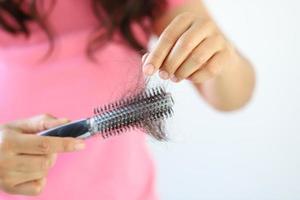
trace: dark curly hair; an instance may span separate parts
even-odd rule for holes
[[[99,25],[96,29],[87,46],[87,54],[90,56],[93,52],[101,47],[107,41],[112,39],[112,34],[118,31],[130,47],[139,52],[143,52],[146,47],[138,41],[132,28],[132,24],[136,23],[140,25],[145,34],[150,34],[150,27],[146,25],[142,22],[148,21],[151,23],[155,18],[159,16],[166,7],[167,2],[164,0],[91,0],[91,8],[95,16],[99,20]],[[23,34],[29,37],[30,35],[30,31],[28,25],[29,22],[35,22],[44,30],[51,42],[51,47],[53,47],[53,36],[50,28],[47,24],[47,17],[55,5],[56,0],[51,0],[51,8],[44,10],[41,9],[44,0],[0,0],[0,28],[13,35]]]

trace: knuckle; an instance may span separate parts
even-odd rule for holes
[[[193,22],[192,28],[195,28],[193,29],[199,33],[200,33],[204,30],[202,29],[208,28],[206,26],[206,22],[198,18],[194,23]]]
[[[72,151],[73,149],[73,145],[72,141],[65,139],[67,140],[63,140],[62,142],[62,146],[64,151]]]
[[[224,38],[222,35],[218,34],[217,34],[213,36],[212,37],[212,41],[214,45],[215,43],[215,45],[220,47],[224,47],[225,43]]]
[[[38,145],[38,148],[41,153],[45,153],[46,154],[50,153],[51,149],[50,148],[50,140],[47,138],[43,138]]]
[[[161,36],[161,42],[166,44],[167,45],[173,45],[176,41],[177,38],[176,37],[174,34],[167,31],[168,32],[163,33]]]
[[[198,27],[197,27],[200,32],[203,31],[205,32],[205,35],[210,36],[211,36],[218,33],[216,25],[210,20],[206,20],[202,21],[199,21],[198,23]]]
[[[212,37],[219,43],[223,42],[224,40],[223,36],[221,34],[217,34]]]
[[[153,60],[157,60],[161,57],[160,56],[159,52],[154,51],[151,55],[151,56]]]
[[[207,67],[207,73],[210,78],[213,77],[214,77],[218,74],[219,70],[218,71],[219,67],[216,65],[210,65],[208,66]]]
[[[194,65],[199,65],[199,66],[205,63],[205,56],[202,54],[195,54],[197,55],[192,55],[190,58],[190,62]]]
[[[41,119],[38,124],[38,128],[40,131],[45,130],[47,126],[46,127],[46,123],[45,119]]]
[[[180,50],[185,51],[190,50],[194,48],[193,44],[189,38],[183,37],[185,38],[180,38],[177,42],[178,46]]]
[[[194,19],[198,16],[197,15],[191,12],[184,12],[182,13],[177,17],[183,20],[187,20]]]
[[[50,114],[46,113],[41,115],[40,114],[40,119],[48,119],[53,118]]]
[[[41,168],[39,169],[43,171],[48,169],[50,165],[50,159],[45,158],[41,158],[40,161],[39,167],[40,166],[39,168]]]
[[[54,119],[54,117],[49,114],[43,114],[39,116],[38,119],[38,129],[42,131],[43,130],[47,129],[48,128],[48,124],[47,122],[52,119]]]
[[[211,30],[214,30],[216,28],[215,23],[211,20],[206,20],[203,22],[203,26]]]
[[[204,40],[207,35],[206,34],[203,30],[203,26],[204,27],[202,23],[198,22],[196,22],[195,24],[194,22],[192,29],[193,27],[194,31],[198,33],[198,35],[201,35],[203,40]]]

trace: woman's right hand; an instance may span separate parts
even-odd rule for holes
[[[6,124],[0,126],[0,189],[11,194],[34,195],[38,195],[42,190],[45,185],[47,175],[49,168],[53,166],[55,162],[57,153],[66,152],[70,152],[80,150],[84,148],[84,144],[82,140],[71,138],[64,138],[40,136],[36,135],[38,133],[42,131],[69,122],[65,119],[58,119],[48,115],[43,115],[41,116],[35,117]]]

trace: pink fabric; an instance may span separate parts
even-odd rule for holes
[[[99,64],[91,63],[86,57],[84,51],[89,33],[96,23],[90,9],[90,4],[85,0],[58,0],[54,10],[50,17],[50,24],[57,36],[55,45],[55,49],[50,58],[44,61],[40,60],[48,47],[48,40],[33,24],[34,35],[28,41],[21,37],[14,38],[0,30],[0,124],[12,120],[29,117],[43,113],[50,113],[59,117],[67,117],[71,119],[78,119],[92,115],[93,107],[113,101],[135,86],[141,78],[141,65],[139,55],[122,44],[116,42],[112,42],[96,54]],[[104,200],[152,200],[157,199],[155,188],[155,172],[152,160],[145,143],[145,134],[138,131],[134,131],[105,140],[99,137],[95,137],[87,140],[87,147],[84,151],[73,153],[63,154],[59,156],[56,164],[49,173],[47,185],[41,195],[37,197],[14,196],[0,193],[0,200],[25,200],[29,199],[52,200],[60,200],[65,199],[80,200],[84,199],[91,200],[95,199]],[[172,6],[177,5],[178,1],[174,1]]]

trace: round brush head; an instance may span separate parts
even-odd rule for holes
[[[133,129],[138,128],[143,130],[153,137],[158,140],[166,140],[167,136],[164,130],[164,121],[173,115],[173,109],[174,102],[172,97],[170,93],[166,92],[164,88],[158,87],[143,91],[135,95],[109,104],[99,108],[94,109],[95,116],[93,118],[92,129],[94,133],[99,133],[105,138],[112,136],[117,135],[123,132]]]

